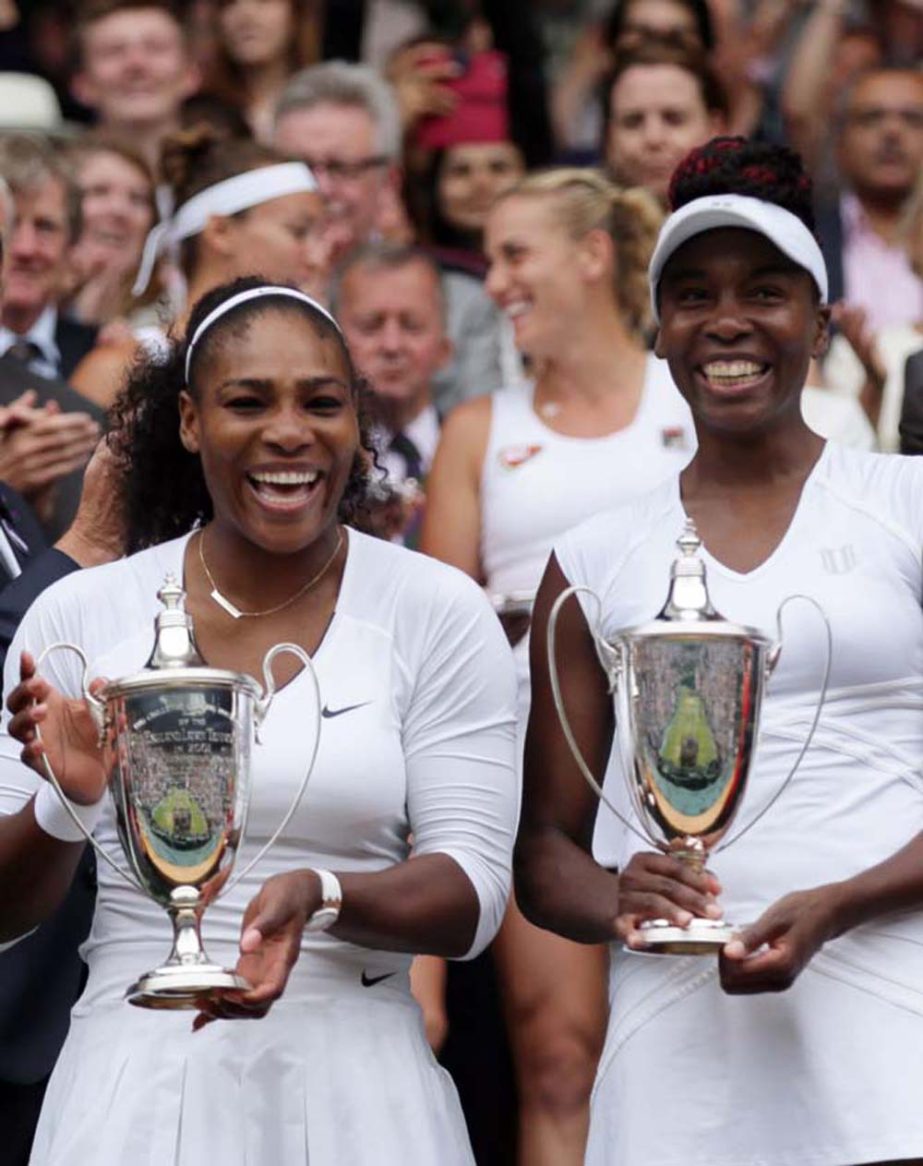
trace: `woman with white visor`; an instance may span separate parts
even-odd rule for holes
[[[182,333],[190,306],[214,288],[235,278],[257,274],[274,283],[292,285],[313,293],[319,281],[316,227],[323,207],[313,174],[303,162],[288,161],[269,147],[247,139],[221,139],[204,127],[178,133],[165,143],[160,164],[176,211],[149,234],[134,290],[136,296],[144,293],[157,262],[165,262],[173,269],[174,303],[165,327],[142,328],[129,341],[98,346],[78,367],[71,381],[77,389],[104,407],[109,407],[124,382],[128,368],[141,349],[150,354],[163,350],[169,333]]]
[[[801,419],[800,396],[810,360],[825,347],[829,317],[826,269],[813,235],[810,184],[796,155],[779,147],[718,138],[688,156],[672,179],[671,206],[649,269],[659,329],[656,347],[693,412],[699,448],[685,471],[633,503],[596,517],[557,541],[537,599],[532,640],[532,703],[516,869],[518,901],[534,922],[585,943],[611,942],[611,1018],[594,1092],[587,1162],[592,1166],[843,1166],[923,1161],[923,1113],[917,1099],[923,1070],[923,617],[923,463],[825,444]],[[550,608],[566,586],[584,584],[602,598],[602,636],[649,621],[663,605],[678,537],[689,517],[698,528],[712,603],[725,618],[775,635],[776,610],[794,592],[812,598],[825,612],[833,639],[829,687],[815,735],[791,784],[739,840],[715,853],[701,874],[636,837],[604,809],[592,844],[598,803],[574,764],[555,714],[545,645]],[[785,609],[783,649],[764,701],[760,736],[737,828],[752,823],[781,786],[806,740],[824,680],[827,631],[816,610],[803,602]],[[565,604],[557,638],[564,699],[591,769],[604,773],[613,739],[613,707],[588,629],[598,618],[593,601]],[[724,918],[742,925],[717,958],[650,954],[640,924],[657,918],[685,928],[694,917]],[[605,794],[629,811],[617,749],[609,762]]]

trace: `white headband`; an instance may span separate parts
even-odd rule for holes
[[[237,294],[213,309],[198,326],[188,343],[185,361],[185,378],[188,385],[192,357],[196,346],[211,327],[228,312],[243,304],[253,300],[270,296],[294,299],[309,307],[327,319],[341,337],[343,335],[337,322],[328,310],[311,297],[295,289],[283,286],[264,285]]]
[[[731,194],[722,194],[696,199],[670,215],[663,225],[649,267],[650,294],[654,319],[659,324],[658,290],[665,266],[677,249],[690,239],[707,231],[722,228],[741,228],[757,232],[774,244],[784,255],[811,275],[817,287],[822,303],[826,303],[828,296],[828,276],[825,262],[818,243],[807,227],[796,215],[774,204],[756,198]]]
[[[262,203],[291,194],[318,191],[317,183],[308,166],[301,162],[285,162],[247,171],[217,183],[199,192],[183,204],[173,217],[155,226],[146,239],[138,275],[132,290],[135,297],[147,289],[156,260],[164,251],[175,247],[183,240],[201,233],[212,216],[228,216]]]

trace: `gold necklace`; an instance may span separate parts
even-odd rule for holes
[[[292,596],[280,604],[262,611],[240,611],[219,589],[205,559],[204,550],[205,530],[200,533],[198,544],[199,559],[205,575],[211,587],[210,598],[234,619],[263,617],[278,613],[291,605],[318,583],[328,570],[339,552],[343,541],[342,529],[338,531],[337,541],[333,552],[316,574],[310,579]]]

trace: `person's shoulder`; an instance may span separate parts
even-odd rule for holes
[[[828,443],[821,481],[845,503],[857,510],[877,519],[884,525],[904,531],[916,541],[923,535],[923,458],[898,454],[871,452],[851,448],[834,443]]]
[[[114,618],[121,611],[139,611],[139,601],[149,607],[156,603],[157,592],[170,571],[180,579],[182,567],[182,548],[187,540],[185,536],[104,564],[75,570],[54,581],[39,595],[30,609],[28,616],[58,616],[67,619],[72,616],[95,617],[101,623]]]
[[[678,496],[677,480],[675,474],[653,488],[615,506],[588,517],[561,536],[555,543],[554,553],[566,577],[572,582],[578,581],[576,577],[614,571],[627,559],[637,546],[644,543],[676,509]]]
[[[456,449],[467,449],[473,452],[482,453],[490,431],[493,412],[492,393],[463,400],[451,409],[442,420],[440,434],[440,442]]]
[[[462,571],[433,557],[400,545],[351,529],[349,533],[350,554],[355,554],[356,560],[352,567],[352,578],[363,592],[385,599],[411,605],[418,610],[445,601],[480,604],[487,602],[481,589],[473,579]]]

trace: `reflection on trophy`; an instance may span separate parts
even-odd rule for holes
[[[107,683],[99,696],[87,689],[87,661],[81,649],[69,643],[47,647],[38,663],[53,651],[67,647],[83,659],[83,693],[100,726],[100,739],[120,840],[132,872],[125,871],[83,830],[99,855],[131,884],[167,909],[174,925],[174,948],[164,965],[142,976],[127,992],[128,1001],[139,1006],[164,1009],[193,1008],[198,997],[250,987],[243,977],[210,961],[201,946],[200,919],[205,902],[230,889],[260,861],[286,827],[302,798],[316,757],[321,722],[319,689],[311,658],[298,644],[278,644],[268,651],[263,662],[265,693],[251,676],[205,666],[196,648],[191,618],[184,609],[184,591],[170,575],[157,595],[165,607],[157,616],[155,646],[147,666],[135,675]],[[227,882],[245,829],[251,784],[251,744],[276,692],[271,670],[275,657],[285,651],[299,656],[313,681],[317,727],[305,774],[296,796],[275,833],[233,881]],[[45,771],[75,822],[81,827],[45,757]]]
[[[595,596],[588,588],[573,587],[561,593],[552,610],[548,628],[548,653],[554,699],[562,727],[579,768],[598,796],[629,829],[657,848],[701,869],[718,843],[727,846],[757,822],[790,782],[812,739],[826,693],[830,664],[830,629],[823,614],[827,635],[827,660],[820,696],[811,729],[785,781],[751,822],[730,839],[725,839],[745,792],[757,735],[763,692],[781,652],[781,613],[787,603],[800,598],[820,609],[808,596],[791,596],[778,608],[779,640],[776,644],[759,630],[729,622],[716,612],[708,595],[705,566],[699,554],[701,542],[690,520],[677,542],[681,556],[672,564],[669,594],[660,615],[647,624],[620,632],[609,642],[596,629],[593,640],[616,701],[616,738],[623,752],[623,767],[641,831],[614,807],[587,766],[571,730],[561,695],[555,656],[556,623],[565,600],[580,591]],[[719,950],[740,929],[727,921],[696,918],[685,928],[660,919],[641,924],[650,951],[700,955]]]

